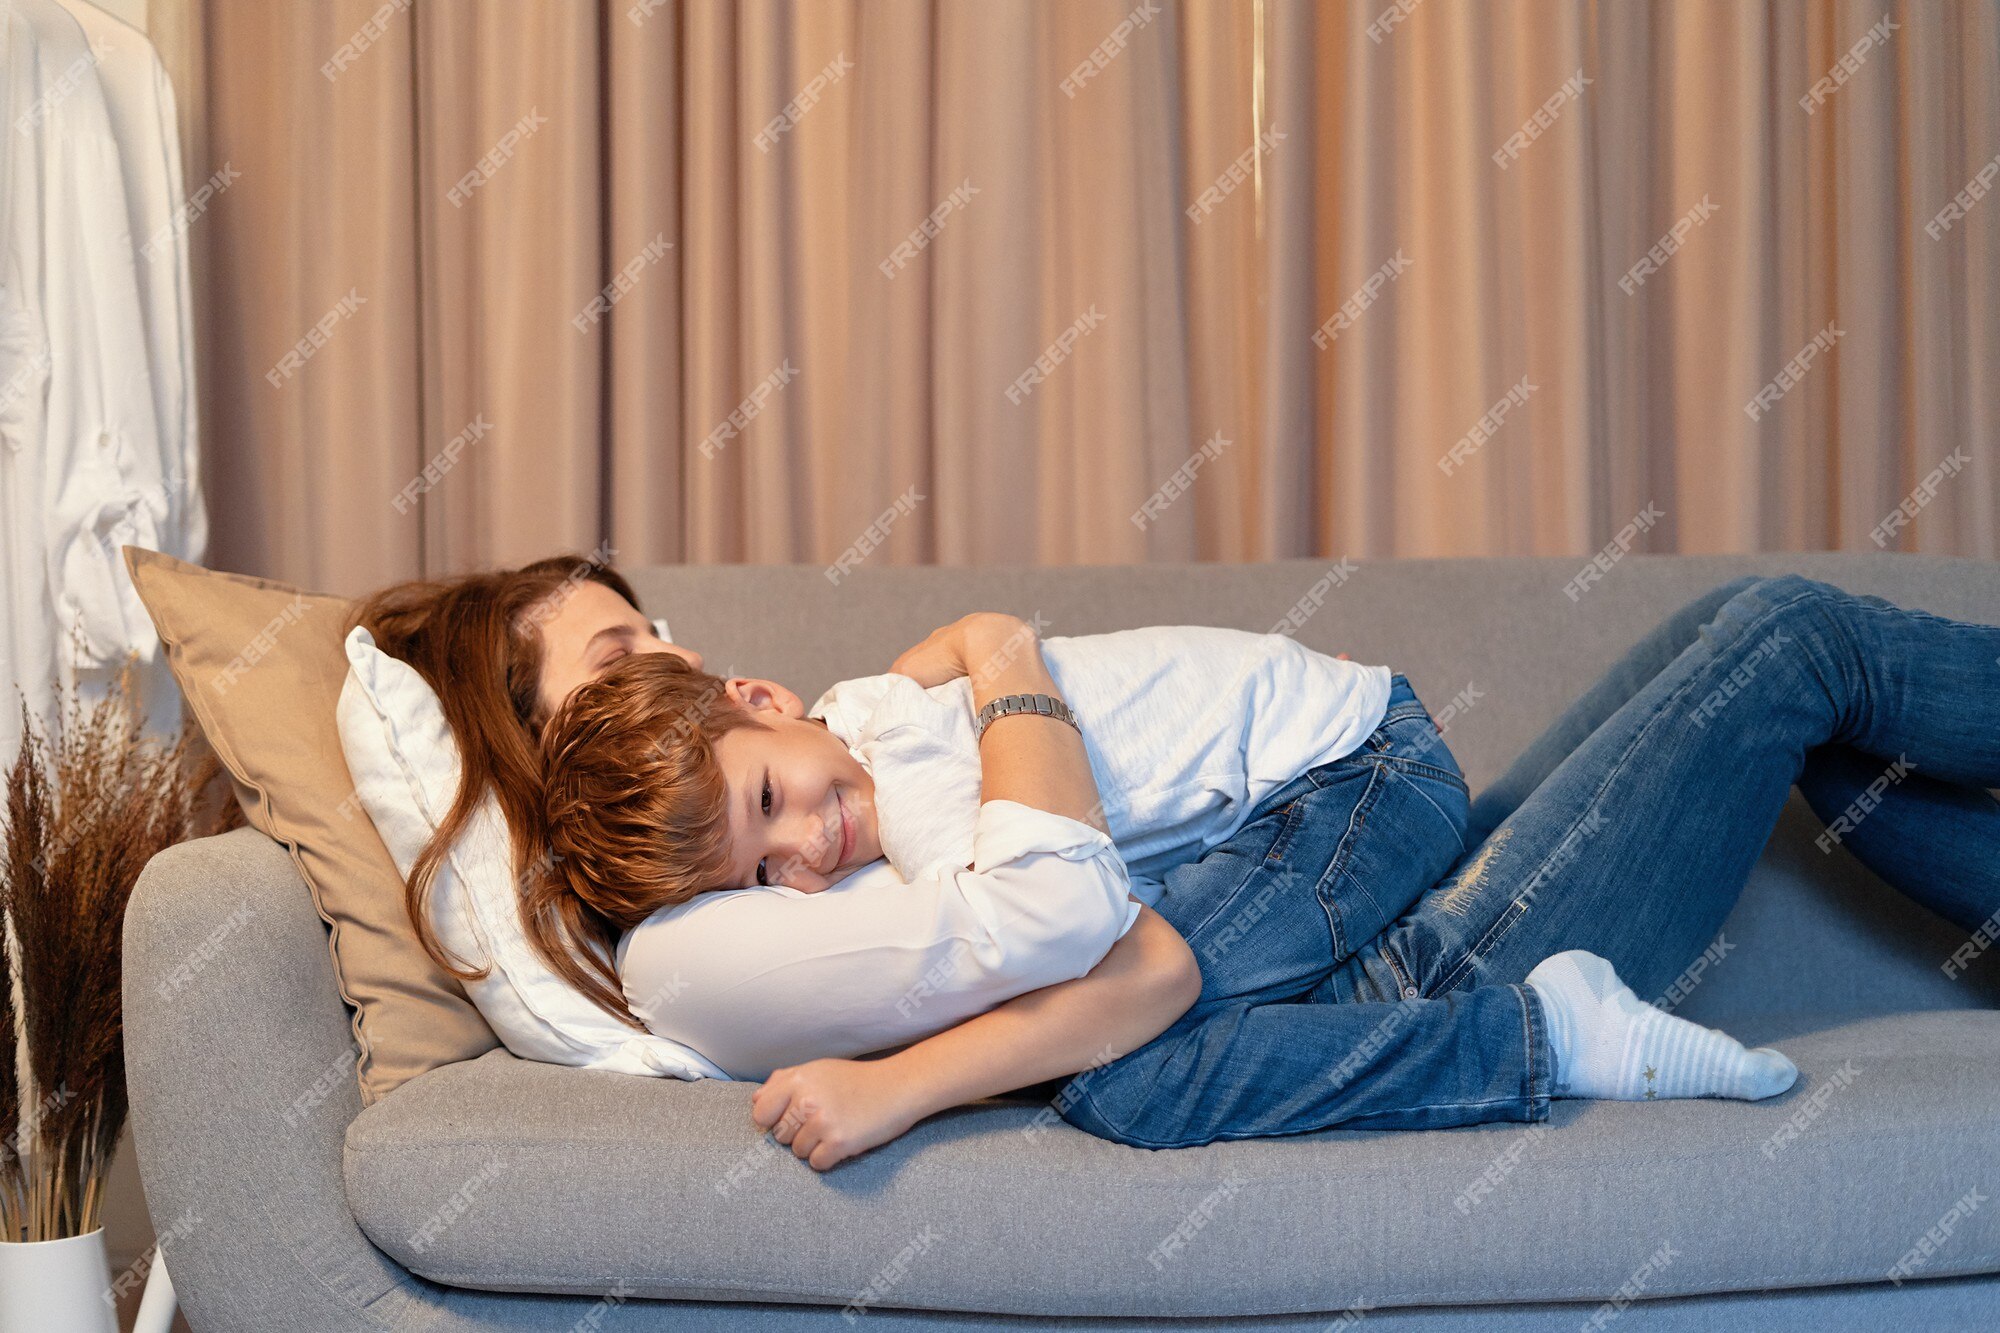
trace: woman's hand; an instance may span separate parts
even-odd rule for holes
[[[909,676],[926,689],[972,673],[983,661],[1004,649],[1011,639],[1032,637],[1033,629],[1018,617],[998,612],[975,612],[934,631],[921,642],[897,657],[889,671]]]
[[[774,1071],[752,1097],[752,1119],[819,1172],[902,1135],[921,1117],[921,1109],[912,1104],[894,1076],[880,1061],[820,1059]]]

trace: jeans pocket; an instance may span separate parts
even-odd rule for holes
[[[1448,770],[1423,762],[1399,763],[1392,758],[1387,764],[1407,786],[1409,795],[1426,803],[1451,830],[1457,846],[1454,859],[1468,850],[1466,839],[1470,808],[1469,787],[1454,765]],[[1448,869],[1448,865],[1439,871],[1439,879]]]
[[[1238,897],[1259,871],[1282,859],[1302,814],[1295,796],[1282,793],[1286,799],[1266,803],[1228,839],[1202,853],[1198,858],[1169,868],[1155,909],[1191,944],[1229,915]]]
[[[1463,779],[1457,773],[1388,755],[1359,759],[1359,765],[1371,771],[1369,790],[1341,850],[1318,887],[1323,902],[1338,919],[1341,941],[1350,953],[1373,941],[1451,870],[1464,851],[1470,804]]]

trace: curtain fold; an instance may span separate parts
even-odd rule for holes
[[[179,88],[183,114],[199,121],[191,136],[206,152],[184,160],[190,183],[228,168],[237,177],[189,224],[205,485],[213,514],[210,560],[218,566],[356,590],[410,574],[423,558],[418,529],[390,507],[419,453],[418,317],[415,144],[408,128],[412,49],[408,25],[389,25],[366,55],[330,82],[318,70],[369,13],[368,5],[288,6],[233,4],[198,8],[199,102]],[[149,24],[172,17],[164,4],[149,13]]]
[[[1993,0],[1727,0],[1318,3],[1307,0],[613,0],[609,3],[155,1],[153,13],[191,109],[189,175],[243,173],[192,225],[216,562],[344,591],[575,548],[625,561],[797,561],[958,563],[1593,553],[1636,524],[1642,550],[1893,549],[1999,557],[2000,202],[1952,203],[2000,153],[2000,4]]]

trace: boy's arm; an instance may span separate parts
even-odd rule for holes
[[[942,1110],[1104,1064],[1151,1041],[1181,1017],[1200,995],[1201,978],[1193,953],[1175,929],[1143,904],[1137,919],[1094,969],[1082,977],[1024,994],[891,1055],[863,1060],[822,1059],[775,1071],[752,1098],[753,1119],[818,1171],[897,1137],[923,1118]]]
[[[1108,829],[1080,730],[1061,720],[1036,713],[1016,713],[998,719],[979,740],[983,802],[1006,800],[1078,821],[1102,832]],[[941,628],[898,658],[890,670],[913,678],[926,689],[958,676],[969,676],[974,714],[994,699],[1016,693],[1059,693],[1045,665],[1034,626],[1005,613],[974,613]]]

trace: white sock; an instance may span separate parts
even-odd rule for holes
[[[1778,1051],[1768,1048],[1749,1050],[1726,1034],[1674,1016],[1643,1001],[1619,979],[1608,960],[1580,949],[1550,956],[1532,970],[1526,979],[1542,1000],[1555,1061],[1553,1096],[1625,1100],[1712,1097],[1758,1100],[1786,1091],[1797,1078],[1796,1066]]]

